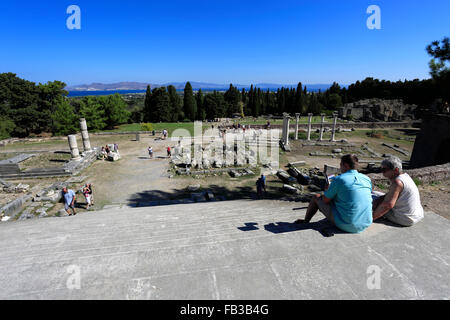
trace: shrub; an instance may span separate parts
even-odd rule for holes
[[[366,133],[367,136],[378,139],[382,139],[385,137],[379,132],[377,132],[373,130],[371,131]]]
[[[141,123],[141,131],[153,131],[153,125],[150,123]]]

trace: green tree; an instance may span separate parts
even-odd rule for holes
[[[184,120],[181,118],[182,112],[182,105],[181,98],[177,92],[176,93],[176,89],[173,85],[169,85],[167,89],[168,91],[170,103],[171,120],[170,121],[176,122],[180,120]]]
[[[165,86],[159,88],[153,89],[152,93],[151,108],[152,112],[153,110],[152,116],[153,122],[170,122],[172,118],[171,108],[170,103],[170,98]]]
[[[77,132],[79,128],[78,125],[78,117],[75,113],[74,107],[70,103],[68,99],[64,97],[59,97],[59,102],[56,106],[54,111],[51,116],[52,124],[51,132],[54,136],[61,135],[67,135],[72,134]]]
[[[223,94],[221,94],[214,90],[214,92],[209,94],[205,95],[204,102],[204,106],[206,114],[206,118],[208,119],[212,119],[226,116],[227,104],[224,99],[224,98]]]
[[[445,73],[449,72],[449,68],[446,66],[446,62],[450,61],[450,39],[446,36],[441,42],[437,41],[433,41],[430,45],[428,45],[426,49],[429,55],[433,57],[429,64],[430,68],[430,74],[435,78],[441,76]]]
[[[231,84],[230,83],[229,89],[225,92],[224,96],[224,100],[228,103],[229,107],[229,114],[231,117],[231,114],[236,113],[240,113],[240,103],[242,99],[240,91]]]
[[[302,83],[300,82],[299,81],[295,94],[295,107],[294,112],[297,113],[303,113],[305,112],[304,107],[304,103],[302,87]]]
[[[192,121],[194,121],[196,116],[197,111],[195,98],[194,97],[192,87],[190,83],[191,82],[187,82],[184,89],[184,96],[183,103],[184,101],[183,109],[185,116]]]
[[[152,94],[150,85],[148,85],[146,91],[145,99],[144,102],[143,117],[143,121],[148,122],[149,122],[153,121],[152,116],[153,113],[151,108],[151,104]]]
[[[201,89],[199,89],[195,97],[196,99],[197,109],[198,116],[197,114],[197,119],[204,121],[206,118],[206,111],[204,107],[204,102],[203,104],[204,99],[203,94]]]
[[[328,100],[328,108],[331,110],[336,110],[337,108],[342,106],[342,100],[339,94],[335,93],[331,94],[330,93]]]
[[[127,123],[128,120],[131,114],[127,109],[127,104],[117,92],[116,94],[102,97],[99,97],[99,100],[102,105],[104,112],[106,127],[108,129],[112,129],[116,126],[120,124]]]
[[[14,121],[13,121],[5,116],[0,116],[0,139],[5,139],[10,137],[12,132],[14,131],[15,126]]]
[[[81,118],[85,118],[91,131],[96,131],[103,130],[106,126],[105,111],[103,107],[98,98],[98,97],[89,96],[83,98],[80,102],[80,106],[79,115]]]

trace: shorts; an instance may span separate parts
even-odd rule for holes
[[[74,209],[75,205],[76,204],[71,205],[73,204],[69,204],[65,203],[64,205],[66,212],[69,208],[69,207],[73,209]]]
[[[335,224],[334,217],[333,219],[332,206],[329,204],[325,203],[322,197],[321,197],[317,199],[317,203],[319,208],[319,211],[323,213],[327,219],[329,221]]]

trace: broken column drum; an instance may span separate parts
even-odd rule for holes
[[[93,150],[91,148],[91,147],[88,133],[86,120],[84,118],[80,118],[80,126],[82,139],[83,143],[83,147],[85,152]]]
[[[294,140],[298,140],[298,132],[299,122],[300,114],[298,113],[294,114],[296,115],[296,122],[295,131]]]
[[[307,134],[307,138],[308,142],[310,140],[311,126],[312,118],[313,114],[312,113],[308,113],[308,125]]]
[[[325,114],[321,114],[321,119],[320,134],[319,141],[322,141],[323,139],[324,124]]]
[[[77,160],[81,159],[79,152],[79,150],[77,144],[76,135],[68,135],[68,139],[69,145],[71,152],[71,156],[73,160]]]

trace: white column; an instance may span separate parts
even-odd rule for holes
[[[311,128],[312,118],[313,114],[312,113],[308,113],[308,122],[307,137],[308,142],[310,139]]]
[[[282,139],[283,144],[286,146],[290,145],[289,144],[289,124],[290,118],[289,114],[286,113],[282,115],[284,116],[283,122]]]
[[[299,123],[300,113],[296,113],[295,116],[296,114],[296,122],[295,131],[294,140],[298,140],[298,131]]]
[[[334,118],[333,121],[332,136],[330,141],[335,141],[335,134],[336,130],[337,118],[338,117],[337,113],[333,113]]]
[[[68,139],[69,145],[71,151],[71,155],[73,160],[77,160],[81,159],[79,152],[79,150],[77,144],[76,135],[68,135]]]
[[[80,118],[80,126],[82,139],[83,143],[83,147],[85,152],[93,150],[91,148],[91,147],[88,133],[86,121],[84,118]]]
[[[325,114],[321,114],[321,121],[320,134],[319,141],[322,141],[323,139],[324,124]]]

